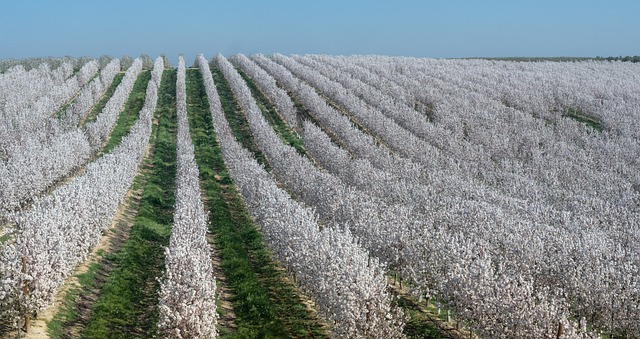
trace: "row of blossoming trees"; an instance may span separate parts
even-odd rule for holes
[[[4,107],[0,106],[0,150],[3,160],[0,164],[0,210],[11,211],[18,209],[26,202],[33,199],[74,170],[84,165],[101,147],[115,123],[142,68],[142,61],[138,58],[127,71],[123,79],[96,120],[81,126],[80,123],[102,96],[120,69],[119,59],[114,59],[106,65],[98,75],[98,62],[94,60],[88,62],[74,75],[62,80],[70,72],[64,64],[52,72],[45,64],[28,72],[12,71],[0,77],[0,87],[6,88]],[[58,118],[55,113],[63,108]]]
[[[158,327],[167,338],[215,338],[217,334],[216,328],[217,318],[215,298],[216,286],[210,254],[210,248],[206,238],[208,219],[200,193],[198,168],[195,161],[194,148],[190,134],[187,114],[186,85],[185,80],[186,74],[184,58],[180,56],[179,60],[176,86],[177,108],[177,165],[174,219],[169,247],[166,249],[164,277],[162,281],[159,304],[160,316]]]
[[[271,176],[236,142],[224,117],[208,63],[201,55],[197,61],[203,74],[213,116],[227,163],[234,178],[253,215],[262,227],[272,249],[315,301],[321,314],[331,321],[333,333],[340,337],[362,337],[369,336],[402,337],[401,312],[393,306],[388,293],[384,266],[359,245],[347,226],[322,228],[313,212],[296,202],[278,186]],[[6,203],[7,217],[16,225],[10,241],[3,244],[0,256],[0,307],[3,319],[18,324],[23,314],[37,312],[50,305],[57,290],[77,265],[86,259],[89,249],[96,244],[116,213],[144,155],[151,131],[151,124],[163,68],[163,60],[157,59],[149,86],[145,104],[138,120],[117,148],[89,164],[84,172],[47,196],[35,197],[29,209],[13,212]],[[200,196],[198,177],[187,117],[184,59],[180,58],[177,81],[178,115],[176,207],[170,244],[166,251],[166,269],[163,275],[159,303],[160,317],[158,328],[166,337],[193,337],[210,338],[216,336],[215,282],[212,272],[209,247],[206,241],[207,217]],[[100,142],[108,137],[118,113],[115,104],[108,104],[96,120],[104,129],[82,129],[83,133],[94,135]],[[219,60],[224,63],[226,76],[234,76],[234,90],[240,87],[248,94],[248,89],[230,64],[220,55]],[[136,61],[122,82],[131,84],[139,72],[140,61]],[[110,102],[123,103],[129,94],[117,90]],[[276,148],[272,132],[262,119],[262,130]],[[252,122],[260,121],[257,110],[254,106]],[[36,133],[40,127],[34,124],[32,132]],[[243,103],[248,103],[249,97],[243,96]]]
[[[444,60],[380,57],[276,56],[235,56],[229,60],[218,54],[213,61],[228,83],[248,123],[256,145],[265,156],[270,172],[256,162],[251,153],[239,144],[225,118],[208,61],[201,55],[195,60],[204,81],[216,133],[227,168],[274,255],[296,277],[304,291],[315,301],[320,315],[331,322],[333,335],[340,337],[401,337],[404,319],[387,290],[387,274],[396,273],[410,285],[417,297],[431,300],[454,313],[458,320],[479,334],[492,338],[595,337],[602,333],[640,337],[640,150],[638,122],[640,115],[640,66],[614,62],[536,63],[472,60]],[[0,93],[2,113],[2,180],[22,175],[30,181],[8,180],[1,197],[8,218],[17,224],[16,232],[0,254],[0,313],[15,320],[22,306],[34,311],[45,306],[73,267],[82,261],[114,214],[133,177],[147,142],[163,63],[157,59],[140,119],[118,148],[87,167],[87,171],[46,198],[35,198],[31,210],[10,212],[88,159],[104,143],[141,68],[141,61],[135,61],[97,121],[78,127],[79,122],[120,68],[115,59],[98,72],[98,63],[89,61],[75,75],[65,63],[53,71],[44,66],[27,71],[19,68],[0,75],[0,86],[28,89],[24,98]],[[159,329],[168,337],[216,337],[215,285],[206,238],[207,216],[202,203],[187,115],[184,59],[180,58],[178,69],[178,169],[174,224],[161,288]],[[283,142],[266,119],[237,69],[241,69],[276,107],[284,122],[304,137],[305,156]],[[59,162],[20,173],[20,169],[39,163],[36,149],[62,150]],[[57,122],[49,116],[74,94],[78,97]],[[79,135],[76,149],[65,132]],[[23,273],[19,264],[26,257],[28,272]],[[31,293],[25,296],[20,289],[26,282]],[[295,104],[307,110],[302,116]]]
[[[632,154],[638,154],[637,121],[638,116],[637,65],[614,63],[518,63],[483,61],[458,61],[376,57],[282,56],[265,57],[258,55],[251,60],[239,55],[233,59],[278,105],[282,105],[275,95],[275,82],[264,75],[265,71],[307,108],[313,121],[303,123],[306,150],[323,168],[341,179],[343,183],[397,207],[398,214],[383,229],[396,236],[383,240],[390,246],[380,253],[374,241],[383,234],[370,230],[358,231],[357,223],[350,223],[367,248],[417,286],[420,292],[445,303],[473,328],[491,337],[506,336],[542,337],[555,335],[560,327],[565,336],[591,336],[590,330],[638,336],[640,312],[638,161]]]
[[[116,214],[136,174],[139,164],[145,156],[152,128],[152,120],[157,100],[158,88],[164,67],[163,59],[159,58],[155,61],[152,78],[147,87],[145,102],[138,119],[116,148],[86,166],[85,171],[48,195],[35,198],[29,209],[5,214],[15,226],[10,239],[3,243],[0,252],[0,317],[17,324],[20,315],[39,311],[52,303],[57,290],[78,264],[85,260],[91,248],[96,245]],[[102,142],[107,138],[135,79],[140,70],[141,63],[138,59],[129,70],[114,95],[86,132]],[[47,157],[55,158],[58,152],[50,152]],[[66,156],[64,147],[59,156]]]
[[[321,227],[314,212],[293,199],[276,182],[236,140],[225,118],[208,64],[203,56],[198,56],[197,64],[203,74],[215,129],[222,148],[224,159],[229,171],[255,220],[259,223],[268,245],[280,261],[297,277],[301,286],[316,303],[319,313],[334,324],[333,334],[338,337],[378,337],[393,338],[402,336],[403,323],[400,311],[391,305],[391,297],[386,290],[387,285],[384,267],[377,259],[370,257],[366,250],[359,246],[348,227]],[[270,152],[284,152],[277,158],[269,157],[269,164],[281,166],[297,159],[288,158],[289,150],[283,149],[279,140],[261,115],[246,85],[237,72],[225,58],[220,55],[215,60],[230,83],[247,116],[255,137],[267,141]]]

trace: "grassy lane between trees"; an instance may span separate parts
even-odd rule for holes
[[[79,96],[82,91],[83,87],[68,101],[59,108],[53,116],[57,119],[59,119],[63,117],[69,107],[76,102]],[[87,81],[86,82],[84,86],[87,86],[93,81],[100,76],[100,71],[94,75]]]
[[[210,63],[210,67],[212,74],[226,118],[235,136],[237,141],[241,143],[244,147],[253,153],[256,160],[268,170],[270,169],[264,155],[254,141],[250,128],[245,116],[230,87],[217,65],[215,61]]]
[[[126,102],[123,110],[119,115],[115,126],[111,133],[107,142],[102,150],[103,155],[104,154],[108,153],[118,145],[119,145],[123,137],[128,134],[131,128],[138,118],[140,111],[144,105],[146,96],[146,90],[151,77],[151,70],[142,70],[135,82],[131,92]]]
[[[239,73],[245,81],[250,89],[253,97],[255,98],[258,106],[261,110],[266,120],[284,143],[295,148],[300,155],[306,155],[304,148],[304,143],[301,137],[288,125],[277,111],[276,107],[271,102],[264,93],[262,93],[252,79],[240,69],[236,68]]]
[[[333,142],[341,147],[351,154],[353,154],[353,152],[348,145],[343,142],[334,132],[322,124],[320,122],[317,118],[313,116],[311,111],[305,107],[297,97],[291,92],[287,92],[295,107],[297,112],[297,115],[300,125],[305,121],[311,122],[325,132]],[[303,143],[304,145],[304,138],[302,138]]]
[[[210,215],[210,230],[213,234],[215,251],[220,258],[222,269],[225,273],[228,286],[232,293],[231,301],[236,318],[234,329],[220,328],[222,337],[229,338],[326,338],[327,334],[321,321],[305,303],[301,294],[294,284],[287,278],[285,271],[273,262],[270,252],[266,249],[262,235],[256,228],[225,167],[213,128],[209,107],[200,71],[196,69],[187,69],[187,100],[191,134],[195,147],[196,161],[199,167],[202,189]],[[221,97],[225,97],[228,104],[233,98],[229,88],[218,85]]]
[[[111,84],[100,100],[98,102],[84,119],[81,119],[80,126],[86,125],[85,124],[96,120],[98,115],[104,108],[109,100],[113,95],[116,89],[123,79],[125,75],[124,71],[116,74]]]
[[[158,103],[156,110],[157,123],[154,127],[152,138],[155,142],[153,158],[149,160],[149,174],[143,188],[138,210],[128,237],[117,253],[106,255],[113,268],[101,287],[99,294],[92,307],[91,316],[87,322],[86,328],[79,337],[90,338],[148,338],[156,336],[156,325],[158,318],[158,300],[159,282],[157,278],[161,276],[164,269],[164,247],[168,245],[173,219],[174,192],[176,169],[176,70],[165,70],[160,87]]]
[[[604,128],[600,119],[587,113],[583,111],[578,108],[569,108],[564,115],[565,116],[583,124],[588,127],[598,132],[603,132]]]

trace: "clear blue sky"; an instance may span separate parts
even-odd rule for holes
[[[640,1],[544,0],[521,1],[517,0],[398,0],[394,1],[362,0],[274,0],[224,0],[145,1],[137,0],[1,0],[0,5],[0,58],[21,58],[41,56],[97,56],[105,54],[115,56],[148,54],[154,57],[165,52],[174,62],[182,52],[190,64],[196,54],[202,52],[209,58],[218,52],[228,55],[239,53],[274,53],[375,54],[429,57],[518,56],[601,56],[640,55]]]

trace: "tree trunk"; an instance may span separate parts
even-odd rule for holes
[[[614,329],[613,330],[614,324],[614,314],[612,311],[611,318],[610,329],[610,333],[609,337],[612,339],[613,339],[613,335]],[[613,305],[613,302],[612,303]]]
[[[558,324],[557,334],[556,335],[556,339],[559,339],[563,333],[564,332],[562,323],[560,321]]]
[[[29,311],[28,311],[25,306],[25,313],[24,317],[25,317],[24,321],[25,325],[25,333],[28,333],[30,329],[30,320]],[[26,296],[30,295],[29,294],[29,289],[27,281],[25,279],[23,286],[23,294]],[[22,256],[22,273],[26,275],[26,257]]]

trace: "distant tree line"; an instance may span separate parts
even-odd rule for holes
[[[8,69],[21,64],[27,71],[39,66],[41,63],[47,63],[52,69],[56,69],[65,62],[69,62],[76,71],[86,63],[94,59],[98,61],[100,69],[104,68],[113,58],[112,56],[103,55],[98,58],[87,56],[76,58],[71,56],[57,57],[38,57],[22,59],[0,59],[0,73],[5,73]],[[142,54],[140,57],[143,63],[143,69],[149,70],[153,69],[154,60],[147,54]],[[120,64],[122,69],[127,70],[133,63],[135,59],[130,56],[125,55],[120,58]],[[170,64],[167,60],[166,56],[162,55],[166,66],[170,66]]]
[[[609,56],[607,57],[598,56],[594,57],[489,57],[467,58],[470,59],[479,59],[492,60],[509,61],[532,62],[548,61],[565,62],[586,61],[590,60],[605,61],[603,60],[609,61],[636,62],[640,62],[640,56]]]
[[[635,62],[640,62],[640,56],[635,55],[637,56],[626,56],[610,57],[612,56],[606,57],[602,57],[598,56],[594,59],[598,60],[617,61],[630,62],[637,63]]]

